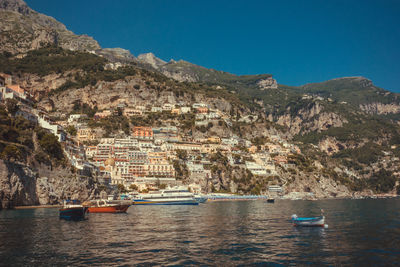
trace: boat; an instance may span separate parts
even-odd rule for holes
[[[299,217],[295,214],[293,215],[292,215],[291,219],[294,226],[313,227],[324,227],[325,225],[325,218],[323,215],[316,217]]]
[[[129,204],[124,204],[121,202],[105,200],[94,200],[84,203],[83,204],[83,205],[88,207],[88,212],[91,213],[125,213],[129,207],[131,205]]]
[[[268,198],[267,201],[267,203],[274,203],[275,201],[275,199],[273,198]]]
[[[80,204],[81,203],[77,200],[65,200],[63,203],[63,207],[59,209],[59,216],[61,219],[72,220],[81,220],[85,219],[85,215],[87,212],[87,208]]]
[[[144,194],[138,194],[133,200],[133,205],[198,205],[199,203],[195,198],[193,193],[192,193],[183,187],[175,187],[171,188],[164,189],[160,191],[155,191]]]
[[[263,195],[239,195],[227,193],[213,193],[211,194],[206,195],[206,196],[207,199],[213,201],[222,201],[241,200],[247,201],[250,200],[254,200],[267,199],[267,197]]]
[[[206,196],[202,195],[196,195],[198,194],[194,195],[195,200],[199,203],[203,203],[207,202],[208,198]]]

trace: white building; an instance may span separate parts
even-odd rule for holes
[[[208,105],[203,103],[194,103],[192,106],[193,109],[196,109],[202,107],[208,107]]]
[[[252,162],[246,161],[245,164],[247,169],[254,175],[267,175],[267,171],[266,171],[265,167],[262,166],[254,162]]]
[[[38,118],[38,122],[41,127],[48,130],[58,137],[59,142],[62,142],[66,140],[66,134],[61,126],[53,122],[52,122],[45,117],[43,116],[39,116]]]
[[[205,170],[203,164],[196,164],[192,162],[188,162],[187,164],[188,172],[189,170],[189,175],[191,179],[199,179],[201,180],[211,178],[211,171],[209,170]]]
[[[80,119],[87,118],[87,115],[85,114],[71,114],[68,119],[68,123],[72,123],[79,120]]]
[[[152,107],[151,110],[151,112],[162,112],[163,109],[160,107]]]
[[[239,140],[236,138],[221,138],[221,144],[223,144],[233,146],[237,146],[239,144]]]
[[[175,108],[175,105],[174,104],[166,103],[162,106],[162,110],[165,111],[170,111]]]
[[[182,107],[181,106],[180,111],[182,114],[190,113],[191,112],[191,108],[189,107],[188,107],[184,106],[186,107]]]

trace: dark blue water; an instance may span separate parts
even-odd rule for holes
[[[88,220],[76,222],[59,220],[57,209],[39,209],[0,211],[0,265],[14,266],[19,265],[108,265],[261,265],[302,265],[377,266],[400,265],[400,199],[372,200],[277,201],[273,205],[260,200],[255,201],[211,202],[197,206],[131,206],[126,214],[90,214]],[[296,228],[289,223],[290,216],[294,213],[300,216],[318,215],[320,208],[324,209],[329,228]]]

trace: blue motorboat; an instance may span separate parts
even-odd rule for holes
[[[295,213],[293,216],[292,214],[291,220],[294,226],[316,227],[324,227],[325,225],[325,218],[323,215],[316,217],[297,217],[297,215]]]
[[[208,198],[202,195],[194,195],[195,200],[199,203],[203,203],[207,202]]]

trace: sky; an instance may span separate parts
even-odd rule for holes
[[[182,59],[201,66],[229,72],[239,75],[270,73],[279,83],[294,86],[341,77],[356,76],[363,76],[372,80],[375,85],[391,91],[400,92],[400,0],[322,0],[318,1],[306,0],[281,1],[255,0],[113,0],[26,0],[27,4],[34,10],[53,17],[67,26],[67,28],[77,34],[87,34],[97,40],[102,47],[119,47],[130,50],[133,55],[150,52],[165,61]]]

